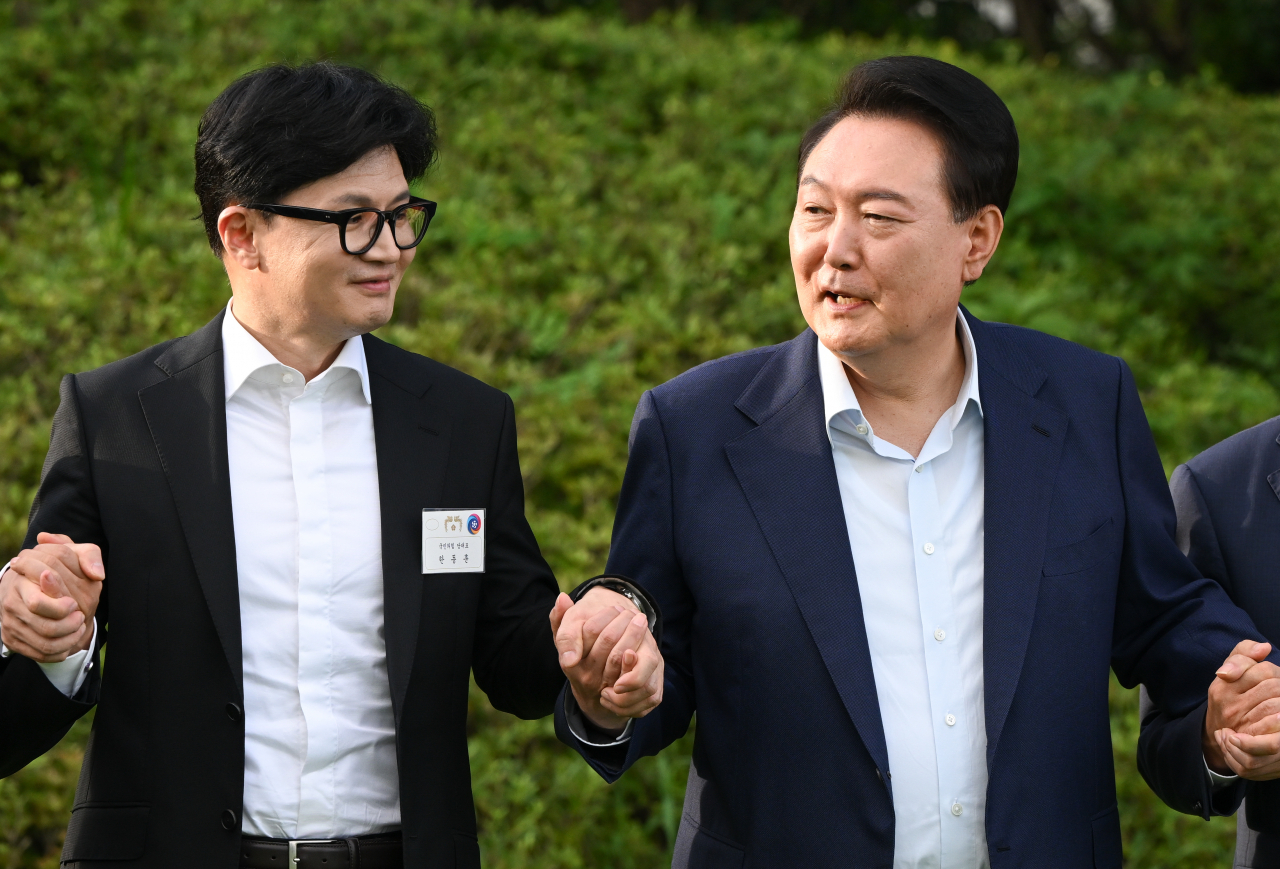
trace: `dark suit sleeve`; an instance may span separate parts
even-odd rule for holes
[[[1139,770],[1153,791],[1169,806],[1179,811],[1207,818],[1212,814],[1230,814],[1236,811],[1245,793],[1243,780],[1213,794],[1204,766],[1201,737],[1207,706],[1207,699],[1185,716],[1172,716],[1152,703],[1144,688],[1138,754]],[[1230,592],[1231,588],[1211,516],[1192,472],[1185,464],[1174,471],[1170,484],[1177,517],[1176,538],[1179,546],[1203,576],[1213,579]]]
[[[59,406],[54,418],[50,447],[43,468],[40,486],[31,514],[25,547],[34,546],[37,533],[44,531],[66,534],[78,542],[98,543],[103,549],[104,563],[110,576],[110,564],[93,488],[74,376],[69,375],[62,380]],[[34,661],[16,655],[0,660],[0,776],[9,776],[57,744],[76,720],[90,710],[97,701],[100,684],[99,667],[95,666],[76,695],[69,699],[56,689]],[[97,614],[99,629],[93,654],[97,655],[106,637],[108,584],[105,581]]]
[[[1249,616],[1233,604],[1219,584],[1203,576],[1175,544],[1176,517],[1164,473],[1129,368],[1119,361],[1120,373],[1116,431],[1120,479],[1124,501],[1123,533],[1112,642],[1112,666],[1120,683],[1130,688],[1145,684],[1155,705],[1178,718],[1189,713],[1203,702],[1216,670],[1240,640],[1261,637]]]
[[[666,666],[662,703],[648,715],[636,721],[631,740],[626,746],[594,748],[581,743],[568,729],[563,699],[556,707],[556,730],[558,738],[579,752],[607,781],[613,781],[641,757],[654,754],[686,733],[695,709],[691,638],[695,601],[685,582],[676,549],[674,530],[676,522],[670,458],[658,408],[651,393],[644,393],[633,420],[628,465],[616,515],[607,573],[630,577],[655,600],[663,615],[661,649]]]
[[[548,617],[560,590],[525,518],[523,485],[517,452],[514,406],[507,396],[489,504],[486,564],[473,651],[473,670],[477,683],[496,708],[530,720],[551,714],[556,696],[566,680],[560,668]]]

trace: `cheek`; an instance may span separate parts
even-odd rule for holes
[[[793,225],[789,234],[790,255],[794,273],[798,281],[810,279],[822,263],[825,252],[824,236],[818,233],[807,232]]]

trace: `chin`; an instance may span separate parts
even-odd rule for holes
[[[353,322],[360,325],[363,332],[369,332],[377,329],[387,324],[390,320],[394,312],[393,298],[387,300],[382,304],[370,306],[359,312],[352,318]]]
[[[844,324],[830,324],[819,335],[822,343],[829,349],[838,354],[852,356],[861,355],[874,349],[877,343],[872,335],[867,334],[866,329],[853,329]]]
[[[363,325],[362,333],[366,333],[374,331],[386,325],[391,320],[391,311],[387,311],[386,313],[375,316],[367,317]]]

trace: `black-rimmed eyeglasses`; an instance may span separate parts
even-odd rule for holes
[[[388,211],[362,207],[335,211],[275,204],[243,203],[244,207],[282,216],[334,224],[339,227],[341,248],[349,255],[361,255],[369,251],[376,243],[385,224],[390,224],[394,243],[401,250],[411,249],[420,243],[437,209],[437,202],[411,196],[409,202]]]

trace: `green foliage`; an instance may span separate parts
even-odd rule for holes
[[[572,585],[604,564],[631,413],[641,391],[709,358],[790,337],[801,329],[786,248],[798,136],[832,96],[839,74],[860,60],[901,50],[935,54],[971,68],[1007,99],[1022,131],[1025,156],[1004,242],[990,271],[965,296],[978,316],[1026,324],[1126,357],[1135,371],[1167,467],[1280,409],[1280,342],[1270,334],[1268,314],[1280,307],[1276,99],[1245,99],[1201,82],[1174,88],[1136,75],[1099,82],[1014,63],[988,65],[941,45],[839,38],[794,43],[782,29],[704,29],[683,15],[636,27],[574,15],[546,19],[443,2],[352,5],[324,0],[132,0],[0,2],[0,350],[0,553],[20,546],[62,374],[93,367],[200,326],[228,299],[225,275],[206,247],[191,186],[191,151],[200,111],[234,76],[271,61],[326,57],[376,68],[436,108],[444,138],[441,162],[419,188],[442,206],[401,291],[396,319],[380,334],[509,390],[517,402],[531,523],[564,585]],[[516,722],[473,694],[471,751],[485,860],[493,867],[655,866],[670,854],[691,744],[686,740],[607,787],[554,740],[548,722]],[[1135,700],[1116,687],[1112,715],[1128,858],[1131,866],[1220,865],[1229,852],[1233,823],[1180,818],[1158,805],[1134,771]],[[56,752],[0,785],[1,859],[21,867],[53,866],[84,727],[78,727]]]

